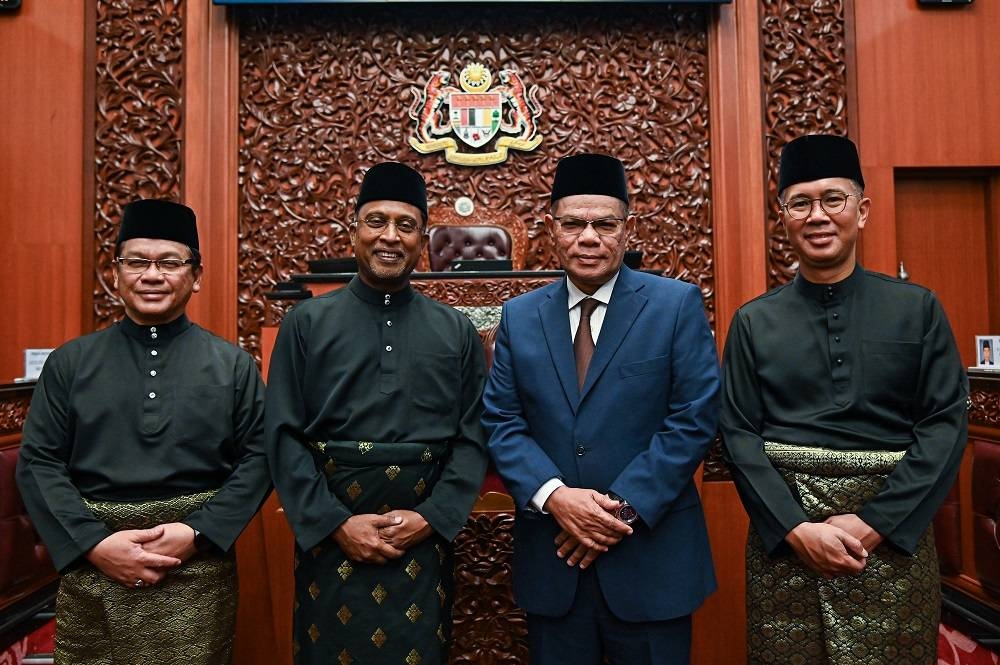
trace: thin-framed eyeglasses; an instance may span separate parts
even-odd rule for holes
[[[192,258],[186,259],[174,259],[170,258],[160,259],[151,259],[136,257],[117,257],[116,262],[126,272],[134,274],[140,274],[146,272],[151,265],[155,265],[156,269],[163,274],[172,275],[180,273],[186,265],[194,265],[196,261]]]
[[[419,233],[425,232],[420,223],[414,219],[406,217],[395,221],[388,219],[380,215],[374,214],[354,222],[363,224],[370,230],[376,234],[382,234],[389,225],[394,226],[398,234],[408,236]]]
[[[798,220],[807,218],[812,213],[814,202],[819,202],[822,210],[828,215],[836,215],[843,211],[846,207],[847,202],[850,197],[861,199],[863,195],[854,193],[848,193],[837,190],[832,190],[817,198],[811,198],[804,196],[796,196],[785,202],[778,201],[781,209],[792,218]]]
[[[586,220],[570,216],[552,217],[557,224],[561,234],[569,236],[577,236],[583,233],[588,226],[592,227],[597,234],[604,236],[614,236],[618,234],[624,226],[625,218],[613,217],[608,217],[591,220]]]

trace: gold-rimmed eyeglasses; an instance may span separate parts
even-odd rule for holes
[[[174,259],[170,258],[160,259],[151,259],[135,257],[118,257],[115,262],[126,272],[134,274],[140,274],[145,272],[149,269],[150,265],[155,265],[156,269],[161,273],[171,275],[179,273],[188,265],[194,265],[196,261],[192,258],[186,259]]]
[[[398,234],[407,236],[423,232],[421,225],[418,221],[407,217],[394,221],[386,218],[380,215],[369,215],[363,219],[355,221],[356,225],[359,222],[376,234],[382,234],[389,225],[394,226]]]
[[[806,218],[812,213],[814,202],[819,202],[822,210],[828,215],[835,215],[845,210],[849,197],[863,198],[861,194],[843,192],[838,190],[834,190],[824,193],[821,197],[811,198],[804,196],[796,196],[785,202],[779,201],[779,205],[792,219],[801,220]]]
[[[617,217],[608,217],[591,220],[586,220],[570,216],[562,216],[560,217],[553,217],[561,234],[569,236],[577,236],[583,233],[588,226],[591,226],[597,234],[604,236],[615,236],[620,232],[624,225],[626,219]]]

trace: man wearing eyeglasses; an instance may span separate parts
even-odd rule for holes
[[[350,229],[359,274],[344,288],[299,304],[282,321],[268,375],[267,444],[274,481],[296,539],[294,653],[297,664],[362,663],[446,663],[451,626],[452,564],[450,544],[466,521],[481,486],[488,461],[480,421],[486,361],[476,328],[463,313],[414,292],[408,280],[427,242],[427,203],[423,176],[403,164],[388,162],[371,167],[362,183]]]
[[[614,665],[657,665],[689,663],[691,614],[716,587],[703,513],[693,476],[715,434],[719,383],[716,351],[697,286],[633,271],[621,264],[636,222],[629,210],[628,188],[623,163],[608,155],[584,154],[565,158],[557,166],[546,225],[567,278],[505,303],[485,398],[485,421],[492,458],[515,501],[514,588],[516,601],[527,613],[532,664],[599,665],[605,657]]]
[[[56,605],[56,663],[167,663],[175,665],[229,663],[235,627],[237,593],[234,542],[264,500],[270,486],[263,445],[263,383],[251,356],[189,321],[184,312],[190,297],[200,289],[203,271],[194,212],[182,204],[161,200],[136,200],[123,208],[113,278],[126,315],[110,328],[70,341],[49,355],[37,384],[24,430],[16,478],[28,512],[62,577]]]
[[[782,152],[779,179],[780,220],[800,263],[794,280],[742,306],[733,319],[725,351],[721,424],[727,458],[751,524],[747,553],[748,654],[750,663],[789,662],[794,654],[811,663],[935,663],[940,595],[931,520],[953,484],[966,442],[968,384],[948,321],[936,297],[925,288],[865,270],[857,263],[856,244],[870,212],[856,147],[848,138],[813,134],[791,141]]]

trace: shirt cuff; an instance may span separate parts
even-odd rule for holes
[[[549,514],[543,508],[545,503],[553,492],[560,487],[565,486],[565,483],[560,479],[556,477],[547,481],[540,487],[529,501],[530,506],[540,513]]]

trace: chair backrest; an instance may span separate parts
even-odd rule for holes
[[[522,221],[511,213],[491,210],[476,211],[467,217],[460,216],[451,207],[439,207],[429,210],[429,239],[427,256],[421,258],[416,270],[438,272],[451,270],[451,262],[456,259],[470,260],[479,259],[511,259],[513,270],[523,270],[527,248],[527,231]]]

